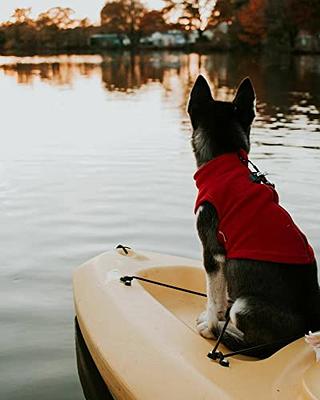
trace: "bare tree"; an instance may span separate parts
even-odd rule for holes
[[[201,38],[203,32],[206,28],[209,20],[216,4],[216,0],[166,0],[165,2],[166,4],[165,9],[168,16],[172,18],[175,14],[178,16],[178,23],[184,31],[188,31],[197,30]]]

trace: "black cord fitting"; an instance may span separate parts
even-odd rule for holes
[[[207,355],[207,357],[215,361],[218,361],[220,365],[225,367],[229,367],[229,361],[225,359],[224,354],[220,351],[216,351],[214,352],[209,352]]]
[[[130,276],[122,276],[124,277],[120,277],[120,281],[124,283],[127,286],[131,286],[132,281],[134,278]]]
[[[223,358],[224,356],[222,352],[218,351],[212,352],[212,351],[207,354],[207,357],[213,360],[215,360]]]
[[[229,361],[224,358],[219,360],[219,364],[224,367],[229,367],[230,365]]]

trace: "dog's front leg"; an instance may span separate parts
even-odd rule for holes
[[[203,337],[210,338],[214,337],[214,332],[219,320],[223,320],[225,315],[227,305],[226,282],[224,275],[224,267],[225,261],[224,250],[218,242],[216,234],[218,223],[217,215],[213,206],[209,203],[205,203],[200,207],[197,219],[197,227],[200,239],[203,246],[203,263],[206,270],[207,280],[207,306],[205,311],[197,318],[197,327],[198,331]]]
[[[214,258],[219,260],[215,260],[215,269],[211,263],[211,268],[206,267],[207,299],[207,303],[206,310],[202,313],[200,315],[197,320],[197,328],[199,333],[206,338],[214,338],[214,332],[219,320],[224,320],[227,305],[226,286],[226,282],[223,271],[224,263],[224,255],[216,255]]]

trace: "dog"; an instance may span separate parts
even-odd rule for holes
[[[221,342],[234,352],[251,347],[259,347],[245,354],[260,358],[268,357],[282,347],[308,332],[320,329],[320,292],[317,274],[317,266],[313,251],[306,238],[289,215],[278,203],[278,194],[264,176],[249,168],[250,131],[255,115],[256,96],[251,80],[247,77],[241,83],[232,102],[214,100],[206,79],[200,74],[192,89],[188,105],[188,110],[193,130],[191,141],[198,169],[194,177],[199,190],[195,210],[197,217],[197,231],[203,247],[203,263],[206,271],[207,291],[207,309],[197,318],[197,330],[203,337],[211,339],[219,336],[225,323],[226,310],[229,309],[230,321]]]

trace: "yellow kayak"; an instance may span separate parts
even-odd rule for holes
[[[185,258],[121,248],[98,256],[76,269],[73,279],[74,297],[76,315],[83,337],[96,366],[114,398],[120,400],[223,400],[229,399],[240,400],[256,399],[263,400],[277,399],[298,400],[306,399],[311,400],[320,399],[320,363],[316,362],[315,354],[310,346],[302,338],[283,348],[268,359],[258,360],[243,356],[234,356],[229,359],[230,366],[226,368],[207,357],[215,342],[202,338],[197,332],[195,322],[198,315],[205,307],[206,297],[199,296],[134,279],[129,287],[119,280],[123,276],[135,276],[189,289],[196,292],[205,293],[205,275],[201,262]],[[221,345],[218,349],[224,352],[229,351]]]

